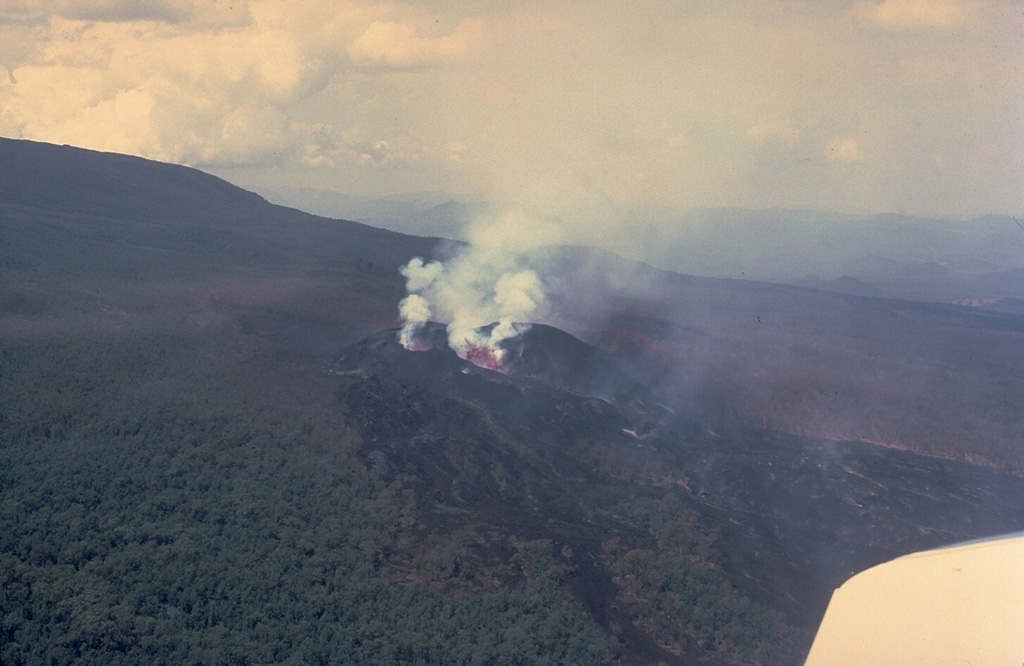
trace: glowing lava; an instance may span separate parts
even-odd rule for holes
[[[461,356],[465,359],[480,367],[494,371],[504,373],[505,369],[502,359],[502,350],[487,346],[467,344],[462,350]]]

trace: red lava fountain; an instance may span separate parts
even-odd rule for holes
[[[465,359],[480,367],[494,371],[505,373],[505,368],[501,358],[501,350],[482,345],[475,345],[469,344],[463,350]]]

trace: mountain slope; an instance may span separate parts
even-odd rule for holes
[[[268,203],[257,195],[196,170],[134,157],[0,138],[0,200],[3,204],[2,231],[5,240],[0,261],[13,266],[48,258],[47,271],[61,271],[68,257],[54,254],[80,243],[90,252],[116,252],[123,249],[159,262],[150,273],[187,266],[207,272],[223,272],[231,267],[294,269],[326,268],[356,258],[364,262],[386,263],[388,277],[397,282],[393,271],[412,254],[428,254],[436,241],[388,232],[352,222],[326,219]],[[104,270],[121,270],[136,257],[128,255],[77,267],[101,275]],[[133,266],[130,274],[146,275],[145,266]]]
[[[403,350],[395,330],[383,331],[340,351],[328,367],[347,417],[360,436],[360,456],[381,476],[408,489],[412,498],[406,508],[407,526],[386,549],[385,556],[397,579],[452,589],[473,589],[530,577],[516,561],[518,543],[540,543],[559,579],[626,656],[677,664],[717,658],[730,663],[795,663],[832,592],[850,573],[903,553],[984,533],[998,533],[1024,523],[1024,481],[979,468],[866,445],[817,441],[750,429],[718,430],[718,425],[660,408],[640,384],[620,383],[614,397],[602,399],[599,379],[629,374],[612,359],[603,368],[587,361],[599,351],[581,342],[570,343],[553,329],[542,329],[514,343],[521,358],[546,359],[523,373],[513,361],[505,374],[477,368],[447,349],[442,329],[427,331],[436,346],[422,353]],[[562,368],[580,368],[574,382],[566,383]]]
[[[110,326],[154,321],[177,307],[200,319],[226,316],[245,319],[246,325],[262,327],[282,320],[268,313],[268,305],[282,306],[302,323],[286,326],[304,329],[315,337],[314,344],[330,344],[323,336],[332,327],[354,327],[358,334],[395,322],[395,306],[403,291],[397,268],[413,255],[429,256],[436,240],[396,234],[352,222],[322,218],[268,203],[258,196],[196,170],[132,157],[0,138],[0,271],[0,305],[8,325],[39,327],[78,317],[77,325]]]
[[[180,167],[69,148],[3,140],[0,149],[0,498],[0,658],[5,664],[64,663],[502,663],[739,664],[798,663],[830,593],[850,572],[905,552],[1024,527],[1024,481],[962,459],[1019,470],[1024,320],[1019,315],[667,273],[586,248],[552,248],[530,257],[549,289],[549,317],[509,345],[507,374],[479,369],[447,350],[443,326],[428,325],[429,352],[407,352],[396,339],[396,304],[405,291],[397,269],[413,255],[428,256],[438,243],[274,206],[217,179]],[[895,449],[933,443],[941,460]],[[891,448],[835,440],[873,438]]]

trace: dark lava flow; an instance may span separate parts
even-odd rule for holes
[[[548,541],[571,554],[567,585],[583,610],[618,641],[625,662],[716,663],[717,656],[690,644],[682,656],[668,650],[631,621],[628,606],[613,579],[603,547],[612,540],[636,548],[658,548],[648,526],[635,523],[624,508],[640,501],[666,501],[700,516],[696,529],[715,538],[714,564],[737,590],[752,600],[778,612],[809,641],[834,589],[856,571],[909,552],[1024,529],[1024,480],[982,468],[859,443],[813,441],[778,433],[708,425],[718,420],[686,411],[686,405],[655,405],[642,380],[608,354],[552,327],[536,326],[506,348],[506,373],[491,372],[460,359],[446,346],[443,327],[431,323],[422,333],[434,348],[413,353],[400,347],[395,330],[382,331],[342,351],[329,362],[342,408],[360,431],[366,461],[387,479],[404,478],[415,491],[415,526],[386,555],[394,565],[407,567],[427,540],[466,531]],[[458,575],[481,588],[490,580],[515,581],[506,550],[495,542],[465,551]]]

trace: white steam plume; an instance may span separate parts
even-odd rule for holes
[[[447,324],[449,346],[462,358],[492,369],[502,369],[502,353],[501,342],[525,332],[528,323],[544,307],[546,300],[544,285],[536,273],[523,265],[523,258],[496,247],[469,245],[446,263],[434,262],[426,263],[418,256],[399,270],[407,279],[406,285],[409,295],[401,301],[399,308],[403,323],[399,340],[408,349],[422,349],[416,336],[423,325],[432,315]]]
[[[400,333],[401,344],[408,349],[418,349],[416,337],[421,327],[430,320],[431,313],[429,302],[419,294],[410,294],[400,302],[399,307],[400,315],[404,323]]]
[[[433,281],[443,270],[443,265],[439,262],[435,261],[425,265],[421,258],[416,257],[400,269],[401,274],[407,278],[406,286],[408,291],[412,293],[418,292],[428,287]]]
[[[417,334],[424,324],[428,322],[431,316],[431,310],[429,301],[418,293],[428,288],[443,271],[443,265],[439,262],[433,262],[426,264],[418,257],[413,259],[400,269],[401,274],[407,278],[406,287],[409,294],[400,302],[399,307],[400,316],[404,322],[400,334],[400,341],[405,348],[414,350],[420,348],[417,339]]]

